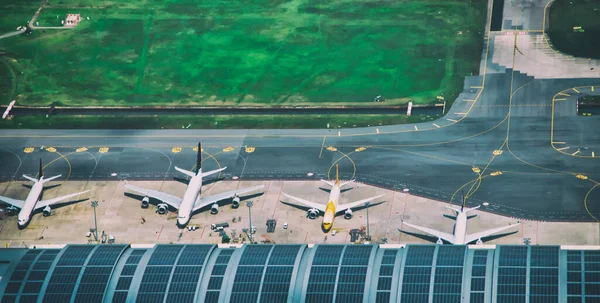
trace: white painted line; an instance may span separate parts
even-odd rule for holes
[[[568,149],[570,147],[562,147],[564,148],[559,148],[556,150],[560,150],[558,151]]]
[[[338,131],[338,136],[341,136],[341,131]]]
[[[418,130],[418,129],[416,125],[414,125],[414,128],[417,132]]]
[[[466,102],[476,102],[476,100],[468,99],[466,99],[462,101]]]
[[[564,98],[560,98],[562,99],[554,99],[554,101],[563,101],[567,99]]]
[[[447,118],[446,120],[450,121],[455,123],[459,121],[456,120]]]
[[[436,128],[440,128],[440,126],[434,123],[433,124]]]
[[[376,133],[379,134],[380,132],[378,128],[376,128]]]
[[[572,156],[574,156],[580,153],[579,149],[578,151],[577,151],[573,153],[572,152]]]
[[[458,112],[454,114],[458,115],[466,115],[466,113],[460,112]]]

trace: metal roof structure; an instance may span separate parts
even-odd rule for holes
[[[242,302],[443,302],[487,302],[491,303],[512,302],[600,302],[600,247],[520,246],[382,245],[308,245],[304,244],[274,245],[253,244],[237,245],[167,244],[140,246],[110,244],[106,245],[67,245],[61,248],[10,248],[0,250],[0,288],[1,302]]]

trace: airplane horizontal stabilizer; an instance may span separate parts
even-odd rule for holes
[[[195,177],[196,175],[196,174],[190,171],[186,170],[180,168],[175,166],[175,169],[180,172],[190,177]]]
[[[223,167],[223,168],[218,169],[202,173],[200,175],[203,177],[209,176],[220,172],[226,169],[227,169],[227,167]]]
[[[63,175],[56,175],[58,176],[54,176],[47,179],[43,179],[43,183],[47,183],[48,182],[56,179],[62,176]]]
[[[341,183],[340,188],[342,188],[342,187],[351,183],[355,181],[356,180],[351,180]]]
[[[28,179],[28,180],[33,182],[36,183],[38,182],[38,180],[34,178],[30,177],[26,175],[23,175],[24,178]]]
[[[335,185],[334,183],[323,179],[321,179],[321,181],[327,184],[332,187]]]

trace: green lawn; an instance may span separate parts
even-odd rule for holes
[[[80,13],[85,20],[75,30],[37,30],[30,36],[19,36],[0,40],[0,53],[4,51],[17,60],[14,68],[23,71],[17,87],[18,105],[46,105],[56,101],[63,105],[75,106],[86,105],[170,105],[253,106],[310,105],[316,106],[349,105],[371,105],[374,97],[380,94],[388,100],[385,105],[406,103],[411,100],[417,103],[431,103],[439,94],[451,101],[463,88],[464,76],[478,73],[487,9],[487,0],[452,0],[387,1],[365,0],[344,1],[302,0],[220,0],[206,1],[184,0],[148,1],[52,0],[39,16],[40,25],[56,26],[66,13]],[[16,28],[18,17],[13,21],[0,21]],[[30,4],[32,16],[37,7]],[[0,104],[11,101],[5,98]]]
[[[396,115],[259,115],[221,116],[172,116],[157,117],[153,116],[130,116],[125,119],[121,116],[54,116],[47,118],[36,116],[18,116],[11,120],[0,120],[0,129],[12,129],[16,128],[39,129],[47,128],[62,129],[161,129],[179,129],[183,128],[198,129],[295,129],[326,128],[328,123],[331,129],[401,124],[430,121],[440,117],[438,116],[408,116],[395,114]]]
[[[556,0],[551,6],[550,11],[549,30],[548,34],[555,48],[560,51],[578,57],[600,59],[600,38],[600,1],[594,0]],[[574,32],[574,27],[581,27],[585,32]]]

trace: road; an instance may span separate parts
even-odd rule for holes
[[[596,116],[576,116],[574,103],[580,95],[600,93],[600,79],[539,79],[520,73],[515,58],[524,55],[511,51],[514,69],[502,67],[493,62],[495,38],[500,35],[511,35],[516,43],[522,36],[521,32],[504,31],[488,33],[482,63],[482,75],[466,77],[464,90],[446,116],[436,121],[416,124],[355,129],[287,130],[3,130],[0,135],[0,181],[19,180],[22,173],[36,175],[38,159],[43,158],[47,175],[62,173],[67,180],[167,180],[181,176],[174,170],[174,166],[192,169],[195,162],[194,146],[201,140],[204,144],[204,169],[228,166],[222,177],[226,179],[303,179],[332,178],[335,164],[339,164],[342,179],[356,178],[360,182],[398,190],[407,190],[413,194],[458,204],[463,191],[468,205],[484,204],[483,210],[517,218],[546,221],[596,221],[600,216],[600,185],[600,135],[590,130],[598,129],[600,121]],[[539,30],[524,35],[540,35]],[[540,26],[529,21],[529,26]]]

